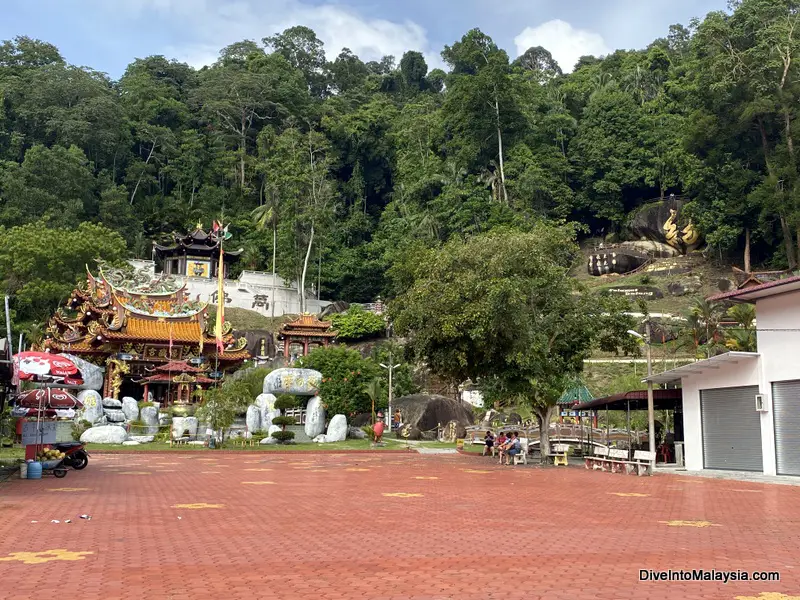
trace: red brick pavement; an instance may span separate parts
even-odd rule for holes
[[[8,482],[0,485],[0,599],[78,598],[82,600],[191,598],[196,599],[306,598],[320,600],[359,598],[417,600],[454,598],[475,599],[733,599],[739,597],[778,600],[800,597],[800,487],[770,485],[663,475],[645,478],[569,469],[500,467],[491,461],[452,455],[310,455],[218,454],[206,452],[96,456],[84,472],[70,472],[66,478]],[[638,582],[639,569],[780,570],[780,583]],[[55,549],[90,553],[77,560],[31,564],[7,559]],[[709,521],[706,527],[668,526],[669,521]],[[225,506],[195,510],[172,506],[198,503]],[[85,512],[92,516],[90,522],[77,518]]]

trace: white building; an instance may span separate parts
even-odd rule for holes
[[[714,296],[709,300],[754,303],[756,308],[758,353],[732,352],[667,371],[649,378],[655,383],[681,383],[683,391],[683,407],[685,464],[688,470],[719,469],[762,472],[768,475],[800,475],[800,277],[792,277]]]
[[[223,282],[227,307],[242,308],[255,311],[265,316],[273,316],[272,304],[274,303],[274,316],[278,317],[287,314],[297,314],[301,313],[298,286],[287,282],[278,276],[275,277],[274,288],[272,274],[258,271],[243,271],[237,280],[227,279]],[[213,304],[217,304],[218,282],[217,277],[189,277],[182,275],[170,275],[177,281],[185,284],[189,297]],[[306,312],[317,313],[330,304],[330,302],[307,297],[306,304]],[[155,261],[134,259],[128,262],[135,268],[147,270],[155,277]]]

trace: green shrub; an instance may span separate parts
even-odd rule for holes
[[[372,360],[363,358],[358,351],[339,346],[317,348],[299,361],[300,366],[319,371],[323,376],[320,386],[319,393],[329,414],[340,414],[349,415],[371,411],[371,400],[366,392],[367,384],[376,378],[382,376],[381,368]]]
[[[298,404],[298,397],[288,394],[282,394],[276,398],[275,405],[275,409],[283,411],[283,410],[296,408]]]
[[[386,324],[384,318],[380,315],[369,312],[359,305],[353,305],[346,312],[333,315],[331,319],[332,328],[337,331],[337,338],[344,340],[358,340],[378,336],[385,333]]]
[[[172,416],[178,416],[180,417],[189,416],[189,407],[185,406],[173,406],[168,410]]]
[[[93,425],[88,420],[81,420],[77,422],[73,422],[72,427],[72,432],[73,440],[79,440],[81,435],[88,429]]]
[[[651,283],[652,279],[650,275],[646,274],[641,276],[640,281],[642,285],[647,285]]]
[[[286,416],[280,416],[272,418],[272,425],[281,426],[283,429],[287,426],[294,425],[296,422],[295,418]]]
[[[295,433],[291,431],[277,431],[272,433],[272,437],[280,443],[285,443],[294,439]]]
[[[367,434],[368,439],[373,440],[374,442],[375,435],[373,427],[369,425],[365,425],[360,428]]]
[[[145,401],[141,401],[137,403],[140,411],[142,408],[155,406],[154,402]]]

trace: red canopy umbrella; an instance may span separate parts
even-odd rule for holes
[[[35,409],[74,409],[83,407],[82,403],[72,394],[66,390],[54,388],[43,388],[23,392],[17,399],[17,405],[24,408]]]

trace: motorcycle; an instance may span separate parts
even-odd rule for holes
[[[70,467],[76,470],[83,470],[88,464],[89,453],[87,452],[83,443],[73,441],[53,444],[52,447],[64,453],[63,465]]]

